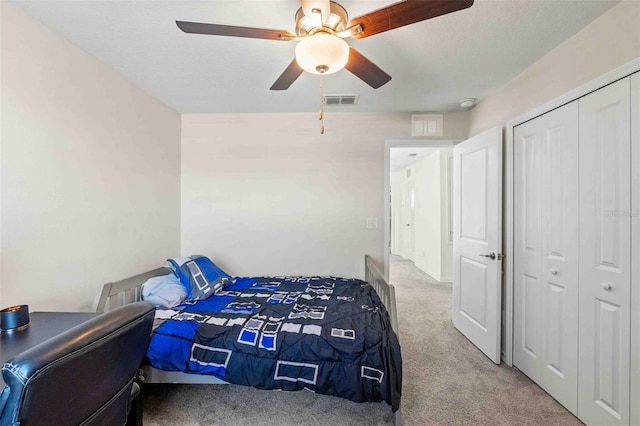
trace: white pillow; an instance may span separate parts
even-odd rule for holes
[[[142,287],[142,294],[143,300],[149,301],[159,308],[171,308],[183,303],[186,298],[186,290],[184,286],[176,276],[171,274],[151,278],[144,283]]]

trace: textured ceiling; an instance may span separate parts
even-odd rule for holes
[[[294,30],[294,15],[299,5],[295,0],[171,1],[54,1],[14,1],[12,3],[119,72],[156,98],[181,113],[252,112],[300,112],[317,110],[319,102],[319,77],[305,73],[286,91],[269,91],[270,86],[294,57],[295,42],[287,42],[184,34],[176,27],[175,20]],[[459,111],[458,100],[470,97],[482,99],[503,85],[546,53],[614,5],[615,1],[582,0],[572,1],[497,1],[477,0],[471,8],[349,43],[394,78],[386,85],[376,91],[345,70],[323,78],[325,94],[359,94],[359,105],[330,107],[334,110],[357,111]],[[388,1],[346,0],[341,3],[353,18],[392,3]]]
[[[392,147],[390,150],[390,172],[397,172],[430,155],[440,148],[426,147]]]

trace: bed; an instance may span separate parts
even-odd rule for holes
[[[334,277],[250,277],[238,278],[206,299],[183,304],[174,309],[158,310],[144,369],[146,383],[215,384],[232,383],[253,386],[260,389],[305,390],[342,397],[358,402],[387,402],[395,414],[394,423],[400,425],[401,358],[397,335],[398,327],[394,287],[386,281],[370,256],[365,255],[365,281]],[[168,268],[162,267],[123,280],[103,285],[95,310],[101,312],[142,299],[142,286],[148,279],[173,273]]]

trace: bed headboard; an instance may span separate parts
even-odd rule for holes
[[[121,280],[105,284],[103,287],[97,303],[95,311],[98,313],[109,311],[117,307],[136,302],[142,300],[142,291],[141,293],[142,284],[150,278],[171,273],[169,269],[165,267],[161,267],[156,269]]]

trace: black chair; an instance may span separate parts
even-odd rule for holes
[[[3,365],[2,374],[6,385],[0,396],[0,425],[110,425],[125,425],[131,408],[131,400],[140,390],[134,379],[149,344],[154,317],[155,306],[147,302],[139,302],[120,307],[91,319],[16,356]],[[132,416],[141,415],[141,408]]]

